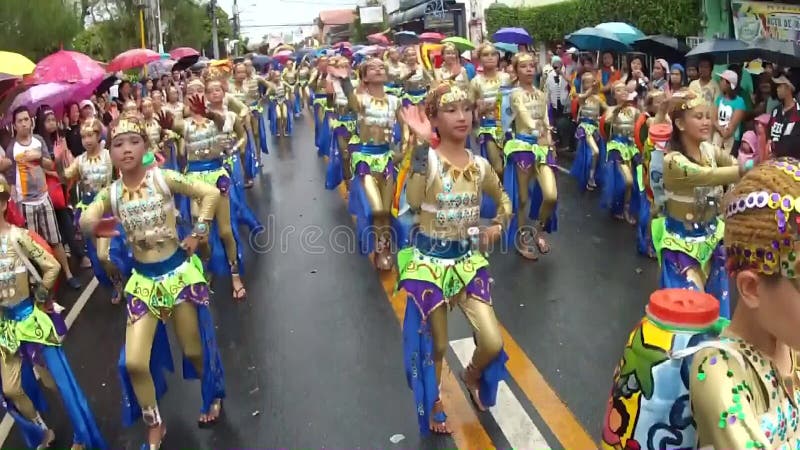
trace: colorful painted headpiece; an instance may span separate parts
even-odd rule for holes
[[[760,209],[769,209],[774,211],[774,219],[776,228],[775,237],[767,247],[739,241],[726,242],[727,256],[726,268],[731,275],[742,270],[752,269],[766,275],[780,275],[786,278],[797,278],[800,274],[800,198],[780,192],[771,192],[763,190],[728,199],[724,218],[730,219],[749,210]],[[764,162],[759,170],[777,170],[792,178],[796,182],[800,183],[800,161],[788,157]]]
[[[139,121],[135,119],[131,118],[121,118],[112,130],[111,135],[111,139],[113,139],[120,135],[130,133],[138,134],[142,136],[146,136],[145,130]]]

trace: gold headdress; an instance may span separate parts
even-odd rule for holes
[[[442,44],[442,53],[443,55],[446,50],[453,50],[456,54],[457,55],[459,54],[458,50],[454,44],[450,42],[445,42],[447,43]]]
[[[123,118],[118,121],[116,126],[112,129],[111,134],[111,138],[112,140],[118,136],[124,134],[131,133],[138,134],[142,136],[146,136],[145,130],[139,121],[134,118]]]
[[[232,64],[230,60],[214,60],[209,65],[208,73],[210,79],[224,79],[230,76],[232,69]]]
[[[707,105],[708,103],[703,96],[689,90],[684,90],[673,94],[673,98],[681,100],[685,100],[680,105],[680,109],[685,111],[694,109],[700,106]]]
[[[453,81],[443,81],[430,89],[425,100],[425,110],[428,117],[434,117],[438,112],[439,108],[445,105],[462,101],[468,101],[470,98],[468,93]]]
[[[515,55],[512,59],[512,64],[515,68],[521,63],[525,62],[534,61],[534,56],[532,53],[524,52],[520,52]]]
[[[196,79],[193,79],[187,84],[186,89],[188,92],[191,87],[197,87],[201,89],[201,90],[205,90],[205,83],[200,79],[194,78]]]
[[[481,57],[488,53],[498,54],[499,56],[499,53],[495,46],[490,42],[483,42],[477,47],[479,57]]]
[[[80,132],[81,135],[87,135],[91,133],[95,133],[99,136],[102,132],[102,125],[98,118],[93,118],[86,121],[81,125]]]

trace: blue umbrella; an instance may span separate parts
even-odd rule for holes
[[[619,40],[617,36],[611,32],[593,27],[586,27],[565,36],[565,40],[581,50],[588,51],[603,51],[626,52],[632,50],[627,44]]]
[[[635,41],[646,36],[638,29],[626,23],[620,22],[608,22],[599,24],[595,28],[611,32],[627,45],[631,45]]]
[[[501,28],[492,35],[492,39],[496,42],[523,45],[529,45],[533,43],[533,40],[525,29],[513,27],[509,27],[505,28]]]
[[[516,44],[512,44],[500,42],[494,44],[495,47],[500,50],[509,53],[514,54],[518,53],[518,45]]]

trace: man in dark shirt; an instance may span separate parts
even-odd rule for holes
[[[769,138],[774,156],[787,156],[800,157],[800,148],[792,148],[788,145],[781,143],[788,137],[800,134],[800,106],[795,100],[794,95],[795,87],[786,76],[782,75],[772,80],[777,86],[777,94],[781,104],[771,112],[771,118],[769,124]]]

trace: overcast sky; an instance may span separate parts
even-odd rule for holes
[[[238,0],[238,5],[243,35],[249,37],[251,41],[260,41],[263,36],[272,33],[281,33],[295,31],[300,24],[311,24],[321,10],[349,8],[356,5],[356,0]],[[233,6],[234,0],[217,0],[219,4],[229,15],[233,13]],[[280,26],[288,24],[291,26]]]

